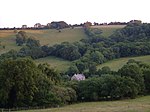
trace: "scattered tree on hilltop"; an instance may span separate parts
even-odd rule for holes
[[[16,44],[19,46],[23,45],[26,41],[28,37],[26,33],[27,32],[21,31],[19,31],[16,36]]]

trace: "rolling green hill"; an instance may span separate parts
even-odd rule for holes
[[[66,106],[64,107],[58,108],[42,109],[34,110],[18,111],[21,112],[150,112],[150,96],[145,96],[143,97],[139,97],[141,98],[127,100],[115,101],[110,101],[96,102],[92,102],[80,103]]]
[[[66,29],[62,29],[61,32],[57,32],[59,31],[54,29],[42,30],[25,30],[29,36],[33,36],[34,37],[38,40],[40,40],[41,45],[45,45],[49,44],[51,46],[55,44],[58,44],[65,41],[69,42],[73,42],[78,41],[84,38],[87,38],[82,28],[76,28],[72,29],[68,28]],[[12,49],[18,50],[22,47],[17,46],[15,42],[15,34],[13,30],[0,30],[0,54],[4,53]],[[98,68],[102,68],[104,66],[108,66],[113,70],[117,70],[123,66],[129,59],[134,59],[145,62],[146,63],[150,63],[150,56],[142,56],[138,57],[132,57],[117,59],[113,60],[98,66]],[[47,58],[42,58],[35,61],[37,63],[45,63],[45,62],[49,63],[52,67],[56,67],[59,70],[66,70],[71,64],[71,62],[69,61],[54,57],[45,57]],[[98,28],[102,30],[103,31],[102,35],[106,37],[107,37],[112,34],[112,33],[118,29],[125,27],[125,25],[108,25],[104,26],[91,26],[94,28]],[[2,46],[6,46],[4,50]]]
[[[51,46],[55,44],[60,44],[62,42],[72,42],[70,43],[81,40],[82,39],[87,38],[82,28],[78,28],[70,29],[72,28],[68,28],[66,29],[62,29],[61,32],[57,32],[59,31],[54,29],[42,30],[27,30],[25,31],[29,34],[28,35],[35,37],[35,38],[40,41],[41,45],[47,45],[47,44]]]
[[[72,29],[68,28],[66,29],[62,29],[61,32],[57,32],[59,31],[54,29],[42,30],[22,30],[26,32],[28,32],[26,33],[30,36],[36,37],[35,38],[40,41],[41,45],[47,45],[47,44],[51,46],[55,44],[58,44],[62,42],[73,42],[78,41],[84,38],[87,38],[82,28],[76,28]],[[16,39],[15,34],[13,30],[0,30],[0,54],[4,53],[12,49],[16,50],[20,50],[18,49],[22,48],[16,45],[15,37]],[[5,46],[5,49],[2,48],[2,46]]]
[[[141,61],[145,63],[149,63],[150,65],[150,55],[146,55],[148,56],[144,56],[132,57],[127,57],[125,58],[115,59],[111,61],[109,61],[105,63],[98,66],[97,67],[98,69],[103,67],[106,66],[110,67],[112,71],[113,70],[116,71],[122,67],[122,66],[126,64],[129,59],[133,59],[137,61]]]
[[[49,44],[51,46],[55,44],[59,44],[59,43],[67,41],[72,43],[73,42],[78,41],[82,39],[87,38],[87,37],[82,28],[76,28],[72,29],[68,28],[66,29],[62,29],[61,32],[57,32],[59,31],[54,29],[42,30],[24,30],[29,36],[33,36],[34,37],[38,40],[40,40],[41,45],[45,45]],[[0,50],[0,54],[7,52],[12,49],[17,50],[18,50],[22,47],[17,46],[16,44],[15,37],[16,39],[15,34],[13,30],[0,30],[0,45],[1,43]],[[57,69],[61,71],[61,70],[65,70],[70,66],[71,62],[69,61],[54,57],[45,57],[47,58],[42,58],[35,61],[37,63],[49,63],[52,67],[56,67]],[[3,46],[5,46],[5,49],[3,49]]]

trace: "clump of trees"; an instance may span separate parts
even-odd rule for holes
[[[92,74],[92,78],[91,76],[86,80],[78,82],[71,81],[66,84],[74,89],[75,89],[78,97],[77,97],[79,101],[93,101],[108,100],[112,100],[128,98],[136,98],[138,94],[139,95],[144,95],[149,94],[149,87],[150,81],[149,77],[150,75],[148,75],[150,69],[150,65],[140,62],[133,60],[129,60],[126,65],[124,65],[120,70],[119,68],[118,72],[111,71],[109,67],[104,67],[101,69],[95,71],[95,74]]]
[[[52,68],[47,64],[41,64],[37,66],[32,60],[22,58],[24,59],[10,59],[4,60],[0,62],[0,107],[3,108],[23,107],[34,106],[46,106],[50,107],[60,105],[71,103],[75,101],[76,101],[76,91],[71,88],[67,87],[63,87],[61,84],[61,79],[60,75],[56,70]]]
[[[51,55],[62,58],[68,60],[72,61],[75,60],[79,59],[81,56],[80,52],[79,51],[78,47],[70,43],[66,42],[59,44],[57,46],[57,44],[53,46],[48,48],[49,49],[47,54],[50,55]],[[46,50],[43,48],[44,51],[48,50],[46,48]]]
[[[16,35],[16,43],[18,46],[22,46],[25,42],[26,44],[27,38],[28,40],[28,37],[25,31],[19,31]]]

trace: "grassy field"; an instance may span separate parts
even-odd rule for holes
[[[53,67],[57,69],[59,71],[66,71],[71,64],[71,61],[69,61],[58,58],[51,56],[45,58],[41,58],[34,61],[38,64],[41,63],[47,63],[51,65],[51,67]]]
[[[118,29],[122,29],[121,28],[125,27],[125,25],[102,25],[100,26],[92,26],[93,28],[97,28],[101,29],[103,33],[101,34],[105,37],[107,37],[111,35],[112,34],[114,34],[112,33]]]
[[[68,42],[72,42],[70,43],[77,41],[78,41],[84,38],[88,38],[87,37],[83,31],[83,29],[82,28],[78,28],[70,29],[72,28],[68,28],[66,29],[62,29],[61,32],[57,32],[59,31],[54,29],[42,30],[25,30],[29,35],[34,37],[38,40],[40,40],[41,45],[47,45],[47,44],[51,46],[55,44],[59,44],[59,43],[67,41]]]
[[[133,57],[129,57],[117,59],[115,59],[111,61],[109,61],[105,63],[98,66],[97,67],[98,69],[104,67],[105,66],[109,66],[111,69],[112,70],[116,71],[122,67],[122,66],[126,64],[129,59],[133,59],[139,61],[141,61],[145,63],[149,63],[150,65],[150,55],[146,55],[148,56],[143,56]]]
[[[65,106],[66,107],[57,108],[43,109],[35,110],[19,111],[20,112],[150,112],[150,96],[143,96],[145,97],[140,97],[136,99],[132,99],[117,101],[111,101],[95,102],[89,102],[76,104]]]
[[[59,44],[59,43],[67,41],[68,42],[73,42],[78,41],[84,38],[86,38],[86,37],[85,33],[84,33],[82,28],[76,28],[72,29],[68,28],[66,29],[62,29],[60,33],[56,30],[52,29],[44,30],[23,30],[26,31],[29,36],[33,36],[34,37],[38,40],[40,40],[41,45],[50,45]],[[21,49],[17,46],[15,40],[15,34],[13,30],[0,30],[0,54],[4,53],[12,49],[17,50]],[[5,46],[5,48],[4,50],[2,46]]]
[[[0,30],[0,46],[1,44],[0,49],[0,54],[7,52],[12,49],[19,50],[20,48],[20,47],[16,45],[15,37],[16,39],[15,34],[13,31],[14,30]],[[3,47],[1,46],[5,46],[5,50]]]

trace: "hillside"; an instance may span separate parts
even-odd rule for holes
[[[126,26],[124,25],[102,25],[100,26],[92,26],[92,28],[97,28],[102,30],[102,35],[105,37],[107,37],[111,35],[112,33],[113,35],[113,32]]]
[[[40,41],[41,45],[47,45],[47,44],[51,46],[55,44],[59,44],[59,43],[67,41],[68,42],[72,42],[70,43],[77,41],[82,40],[80,39],[86,38],[86,35],[84,33],[82,28],[76,28],[72,29],[68,28],[69,29],[62,29],[60,33],[56,30],[52,29],[44,30],[22,30],[26,32],[28,32],[26,33],[30,36],[36,37],[35,38]],[[15,38],[16,40],[15,34],[13,30],[0,30],[0,54],[7,52],[12,49],[17,50],[18,50],[22,47],[17,46],[16,43]],[[2,48],[2,46],[5,46],[5,49]]]
[[[106,66],[110,67],[112,71],[113,70],[116,71],[122,67],[122,66],[126,64],[129,59],[133,59],[137,61],[141,61],[145,63],[148,63],[149,65],[150,61],[150,55],[146,55],[148,56],[143,56],[133,57],[129,57],[117,59],[112,60],[98,66],[97,67],[98,69],[103,67]]]
[[[38,40],[40,40],[41,45],[49,45],[51,46],[55,44],[58,44],[65,41],[72,43],[88,37],[87,36],[81,27],[78,28],[70,29],[71,28],[63,29],[62,28],[61,32],[57,32],[59,31],[54,29],[42,30],[24,30],[29,36],[33,36],[34,37]],[[22,47],[17,46],[15,40],[15,34],[13,30],[0,30],[0,54],[4,53],[12,49],[18,50]],[[38,63],[42,63],[46,62],[50,64],[52,67],[56,67],[59,70],[65,70],[71,65],[71,61],[63,60],[63,59],[50,56],[50,57],[41,58],[36,60],[35,62]],[[102,30],[102,35],[106,37],[110,36],[115,31],[124,27],[126,26],[124,25],[105,25],[101,26],[92,26],[92,28],[97,28]],[[100,68],[104,66],[108,66],[113,70],[117,70],[120,68],[131,58],[129,57],[130,58],[125,58],[117,59],[113,60],[98,66],[98,68]],[[144,56],[139,57],[133,57],[137,60],[138,60],[148,63],[146,62],[150,62],[149,60],[150,58],[149,56]],[[3,46],[5,46],[5,49],[3,49]]]
[[[54,29],[42,30],[23,30],[30,36],[32,36],[38,40],[40,40],[41,45],[45,45],[49,44],[51,46],[55,44],[60,44],[60,43],[65,41],[73,43],[73,42],[78,41],[82,39],[87,38],[82,28],[76,28],[72,29],[68,28],[66,29],[62,29],[61,32],[57,32],[59,31]],[[16,45],[16,40],[15,42],[16,37],[14,31],[12,30],[0,30],[0,45],[1,43],[0,50],[0,54],[7,52],[12,49],[17,50],[18,50],[22,47]],[[49,56],[51,57],[41,58],[36,60],[35,62],[38,63],[49,63],[52,67],[56,67],[59,71],[65,70],[70,66],[71,62],[69,61],[54,57]],[[5,49],[3,49],[3,46],[5,46]]]
[[[95,102],[91,102],[75,104],[59,108],[43,109],[39,110],[35,110],[19,111],[20,112],[148,112],[150,111],[150,107],[149,102],[150,104],[149,100],[150,102],[150,96],[143,96],[145,97],[141,97],[136,99],[127,100],[117,101],[111,101]]]
[[[47,44],[51,46],[55,44],[60,44],[62,42],[72,42],[70,43],[81,40],[82,39],[86,38],[86,35],[84,33],[82,28],[78,28],[70,29],[72,28],[68,28],[66,29],[62,29],[61,32],[57,32],[59,31],[54,29],[42,30],[24,30],[29,34],[27,35],[35,37],[38,40],[40,41],[41,45],[47,45]]]
[[[46,63],[50,64],[50,66],[55,68],[60,71],[66,71],[71,64],[71,61],[64,60],[60,58],[52,57],[54,56],[49,56],[49,57],[37,59],[34,61],[38,64],[41,63]]]
[[[14,30],[0,30],[0,54],[7,52],[12,49],[18,50],[22,47],[17,46],[16,43],[15,38],[16,40],[15,33],[12,31]],[[3,46],[5,46],[5,49],[3,49]]]

